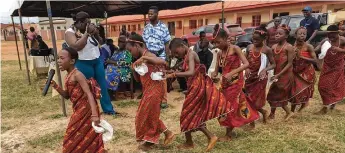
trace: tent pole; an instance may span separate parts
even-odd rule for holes
[[[54,57],[56,69],[57,74],[58,78],[58,83],[61,88],[62,86],[62,81],[59,67],[57,63],[57,49],[56,42],[55,31],[52,19],[52,13],[50,4],[50,0],[46,0],[47,11],[48,13],[50,28],[52,41],[54,52]],[[60,96],[61,98],[62,111],[64,116],[67,116],[66,107],[65,103],[64,98],[63,96]]]
[[[108,25],[107,20],[108,16],[107,18],[107,13],[105,10],[104,15],[106,21],[106,25],[105,25],[106,27],[105,30],[106,28],[105,33],[105,37],[108,38]],[[103,40],[104,42],[107,40]]]
[[[18,59],[20,70],[22,70],[20,56],[18,46],[17,40],[17,36],[15,28],[14,19],[13,21],[13,17],[11,14],[12,23],[14,34],[16,46],[17,51]]]
[[[144,25],[145,27],[147,23],[146,20],[146,14],[144,14]]]
[[[224,30],[224,0],[222,0],[222,27]]]
[[[27,76],[28,84],[31,85],[30,75],[28,63],[27,57],[26,46],[26,41],[24,37],[24,30],[23,26],[22,21],[21,11],[19,7],[18,12],[20,19],[20,23],[22,34],[21,33],[22,37],[24,52],[24,54],[26,66],[26,70]]]

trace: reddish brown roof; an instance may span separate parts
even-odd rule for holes
[[[159,18],[162,19],[170,18],[185,17],[196,15],[201,15],[210,14],[214,13],[221,12],[222,5],[221,2],[216,2],[218,3],[214,3],[197,6],[188,7],[176,10],[163,10],[159,12]],[[264,7],[277,5],[288,4],[299,3],[304,2],[309,0],[258,0],[256,1],[226,1],[224,4],[224,11],[228,12],[238,10],[242,10],[254,8]],[[133,22],[139,22],[143,21],[144,17],[143,15],[128,15],[124,16],[116,16],[108,18],[108,24],[124,23]],[[100,23],[105,24],[105,20]]]

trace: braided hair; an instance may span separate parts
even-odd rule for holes
[[[255,34],[257,34],[261,37],[265,39],[266,37],[267,39],[268,33],[268,32],[266,28],[266,24],[261,24],[259,27],[255,28],[254,33]]]
[[[71,59],[77,60],[78,58],[78,52],[74,49],[70,47],[65,47],[67,48],[62,49],[68,52]]]
[[[172,50],[176,48],[184,46],[189,46],[187,44],[183,39],[179,38],[175,38],[173,39],[172,39],[169,45],[169,49]]]
[[[284,30],[286,35],[290,35],[289,34],[291,30],[289,26],[285,24],[281,24],[283,25],[279,26],[279,28]]]

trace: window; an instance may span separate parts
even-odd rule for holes
[[[44,27],[41,27],[41,30],[44,30]]]
[[[208,33],[213,33],[214,31],[214,26],[206,26],[205,32]]]
[[[170,35],[175,35],[175,22],[168,22],[168,28]]]
[[[299,26],[300,28],[300,21],[304,19],[305,18],[300,18],[302,17],[298,18],[294,17],[290,19],[289,24],[288,26],[292,29],[290,30],[294,30],[298,28]]]
[[[334,9],[334,12],[337,12],[343,9],[344,8],[337,8],[339,9]]]
[[[205,25],[208,25],[208,19],[205,19]]]
[[[193,29],[197,28],[197,21],[195,20],[189,20],[189,29]]]
[[[136,31],[136,25],[132,25],[132,31]]]
[[[65,31],[66,30],[66,26],[64,26]]]
[[[236,22],[238,24],[241,26],[242,22],[242,17],[237,17]]]
[[[182,21],[177,21],[177,29],[182,29]]]
[[[138,31],[142,30],[141,29],[141,24],[138,24]]]
[[[130,31],[131,31],[131,26],[129,24],[127,30]]]
[[[60,30],[62,28],[59,26],[57,26],[57,29]]]
[[[320,11],[318,10],[314,11],[311,12],[313,13],[320,13]]]
[[[289,12],[282,12],[280,13],[274,13],[273,16],[273,20],[275,17],[282,16],[288,16],[289,14]]]
[[[111,26],[111,31],[116,31],[116,29],[117,31],[116,26]]]
[[[222,18],[220,18],[219,21],[219,23],[222,23]],[[226,18],[224,18],[224,23],[226,23]]]
[[[199,19],[198,21],[198,25],[199,27],[203,26],[203,19]]]
[[[274,26],[274,21],[273,20],[269,22],[266,27],[268,29]],[[282,20],[281,24],[286,24],[286,18],[283,17]]]
[[[256,15],[252,16],[252,26],[257,27],[255,26],[259,26],[261,21],[261,15]]]
[[[196,30],[194,35],[200,36],[199,35],[201,31],[205,31],[205,27],[202,27]]]
[[[48,30],[50,30],[50,27],[47,27]]]

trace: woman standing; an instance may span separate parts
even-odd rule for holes
[[[104,67],[102,62],[100,59],[99,43],[100,42],[96,40],[102,40],[97,33],[98,31],[95,25],[90,24],[89,15],[85,12],[79,12],[73,18],[75,22],[70,28],[66,30],[65,35],[65,40],[68,46],[78,51],[79,58],[76,62],[76,67],[84,74],[87,79],[92,78],[92,77],[96,79],[101,88],[101,92],[102,96],[100,101],[104,114],[115,114],[109,95],[107,91]]]

